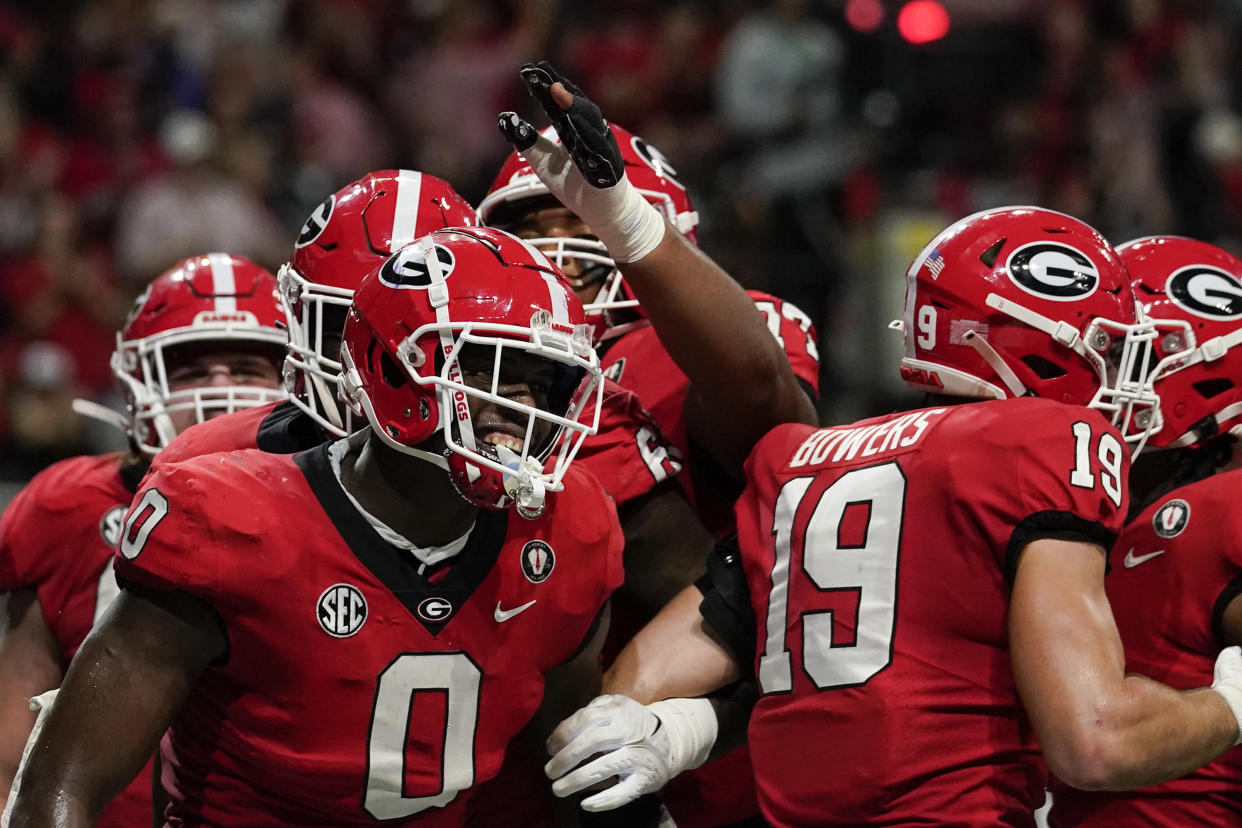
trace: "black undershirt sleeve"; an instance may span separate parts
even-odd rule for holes
[[[1005,560],[1005,579],[1012,588],[1021,554],[1027,545],[1037,540],[1047,538],[1061,540],[1085,542],[1101,546],[1105,551],[1106,566],[1108,561],[1108,554],[1116,540],[1117,535],[1098,522],[1088,520],[1069,512],[1050,510],[1031,514],[1019,523],[1012,532],[1006,549]]]
[[[756,647],[755,618],[741,562],[736,533],[719,542],[708,557],[708,571],[695,583],[703,597],[699,611],[706,622],[727,646],[739,664],[748,669],[753,665]]]

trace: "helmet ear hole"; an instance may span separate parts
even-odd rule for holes
[[[399,389],[405,386],[407,382],[405,374],[388,353],[389,352],[381,350],[378,357],[380,374],[385,384],[394,389]]]
[[[980,261],[988,268],[993,268],[997,259],[1007,240],[1006,238],[1002,237],[982,253],[979,257]]]
[[[1027,354],[1021,358],[1022,362],[1028,366],[1040,379],[1047,380],[1055,379],[1066,374],[1065,369],[1045,358],[1035,354]]]
[[[1192,383],[1192,386],[1199,395],[1205,399],[1210,399],[1235,387],[1233,382],[1227,378],[1219,377],[1200,381]]]

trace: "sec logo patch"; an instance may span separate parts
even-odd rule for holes
[[[338,583],[326,589],[319,598],[317,604],[317,619],[324,632],[336,638],[344,638],[352,636],[360,630],[367,617],[368,607],[365,598],[359,589],[349,584]]]
[[[555,556],[553,550],[546,542],[539,540],[533,540],[526,543],[521,550],[520,561],[523,573],[529,581],[536,584],[545,581],[550,575],[555,565]]]
[[[1190,505],[1183,499],[1174,499],[1161,506],[1153,516],[1153,528],[1156,534],[1164,538],[1171,538],[1177,536],[1186,528],[1190,515]]]

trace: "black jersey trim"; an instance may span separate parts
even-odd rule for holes
[[[301,409],[288,400],[279,403],[272,409],[259,425],[256,440],[257,448],[270,454],[292,454],[309,449],[324,442],[327,438],[317,423]]]
[[[132,494],[136,495],[142,481],[150,468],[150,461],[147,457],[143,456],[134,461],[129,457],[123,458],[118,468],[118,476],[123,487]]]
[[[491,570],[498,557],[508,531],[508,511],[478,510],[475,525],[466,545],[451,562],[449,572],[437,582],[431,583],[418,573],[420,563],[409,551],[400,549],[384,541],[349,500],[332,470],[328,455],[329,442],[294,455],[294,462],[299,466],[319,503],[354,555],[407,609],[414,618],[433,636],[437,636],[454,617]],[[419,606],[432,597],[449,603],[451,610],[433,621],[419,612]]]
[[[700,614],[730,650],[740,666],[747,670],[754,664],[756,645],[756,630],[754,614],[744,573],[736,533],[718,542],[707,561],[707,572],[695,583],[703,598],[699,608]]]
[[[1242,594],[1242,576],[1238,576],[1227,584],[1214,603],[1211,615],[1211,625],[1212,631],[1218,645],[1222,648],[1230,645],[1226,640],[1224,625],[1224,614],[1233,600]]]
[[[1013,586],[1020,557],[1026,546],[1037,540],[1048,538],[1060,540],[1085,542],[1101,546],[1104,550],[1107,573],[1109,551],[1116,540],[1116,534],[1097,521],[1091,521],[1069,512],[1050,510],[1031,514],[1021,521],[1012,532],[1005,552],[1004,575],[1008,586]]]

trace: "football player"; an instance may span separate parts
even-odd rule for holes
[[[1139,317],[1126,273],[1116,253],[1098,233],[1071,217],[1039,208],[1003,208],[969,216],[934,237],[908,269],[903,374],[912,386],[935,393],[934,406],[839,427],[781,426],[765,437],[747,462],[748,488],[737,506],[738,535],[719,546],[707,580],[683,593],[637,636],[608,673],[605,695],[557,728],[547,769],[561,795],[618,775],[620,782],[584,800],[584,808],[606,808],[661,785],[669,776],[705,760],[719,733],[714,703],[702,697],[743,674],[757,677],[759,696],[749,716],[749,739],[763,813],[773,825],[878,824],[1033,825],[1048,767],[1069,784],[1088,789],[1131,789],[1177,777],[1218,757],[1238,740],[1242,700],[1242,656],[1236,647],[1221,652],[1214,689],[1182,692],[1125,671],[1122,647],[1103,588],[1107,556],[1127,510],[1128,435],[1138,444],[1155,418],[1146,375],[1154,328]],[[611,752],[574,769],[599,750]]]
[[[626,533],[626,585],[618,592],[609,657],[663,605],[702,573],[709,544],[686,532],[701,525],[716,536],[732,530],[731,504],[741,490],[741,462],[757,440],[770,427],[785,421],[817,422],[812,401],[817,389],[818,359],[811,321],[795,306],[758,291],[744,291],[715,266],[703,277],[689,270],[707,260],[693,246],[698,217],[668,158],[644,140],[603,119],[597,107],[546,62],[522,67],[522,79],[554,124],[541,135],[511,112],[500,116],[501,131],[515,147],[480,206],[482,223],[503,226],[543,249],[564,268],[593,321],[606,374],[639,397],[686,467],[675,479],[691,504],[691,512],[670,496],[618,503]],[[667,806],[683,828],[729,824],[757,812],[744,751],[739,751],[664,793]],[[596,446],[588,439],[582,459],[590,463]],[[671,250],[688,264],[666,267]]]
[[[1125,649],[1126,667],[1177,688],[1194,688],[1212,681],[1215,656],[1223,646],[1242,644],[1242,527],[1238,523],[1238,497],[1242,487],[1236,444],[1242,418],[1242,261],[1211,244],[1187,238],[1164,236],[1136,240],[1117,248],[1132,278],[1136,297],[1161,328],[1153,380],[1161,399],[1159,422],[1148,443],[1151,449],[1135,462],[1131,476],[1136,516],[1120,534],[1106,590]],[[1050,824],[1057,826],[1179,826],[1231,824],[1242,810],[1242,755],[1235,750],[1175,781],[1126,793],[1087,792],[1055,785]]]
[[[373,171],[332,194],[313,211],[300,230],[290,260],[278,273],[279,295],[289,333],[283,379],[290,399],[190,428],[162,453],[153,468],[209,453],[254,448],[276,453],[294,453],[335,437],[345,437],[355,429],[349,410],[339,398],[340,335],[354,290],[363,277],[384,262],[394,251],[439,228],[475,225],[475,210],[445,181],[415,170]]]
[[[341,355],[343,394],[368,425],[353,435],[291,456],[252,450],[208,455],[164,467],[149,479],[124,522],[116,563],[122,596],[70,667],[17,794],[13,825],[86,825],[161,738],[169,824],[265,825],[463,825],[472,788],[498,771],[506,744],[534,717],[542,699],[556,710],[598,685],[598,650],[606,598],[621,580],[621,534],[607,494],[569,462],[593,424],[582,419],[587,402],[600,394],[602,376],[580,305],[549,259],[514,237],[485,227],[439,230],[398,251],[358,285],[345,325]]]
[[[128,416],[118,417],[131,439],[129,452],[77,457],[57,463],[37,475],[6,509],[0,521],[0,590],[9,592],[8,614],[0,641],[0,798],[7,798],[33,718],[26,700],[58,686],[72,657],[118,593],[111,561],[123,518],[150,459],[186,426],[283,397],[278,370],[286,339],[273,276],[245,258],[217,253],[187,258],[151,282],[119,336],[111,366],[128,398]],[[99,815],[99,826],[131,826],[151,822],[151,779],[147,770]]]

